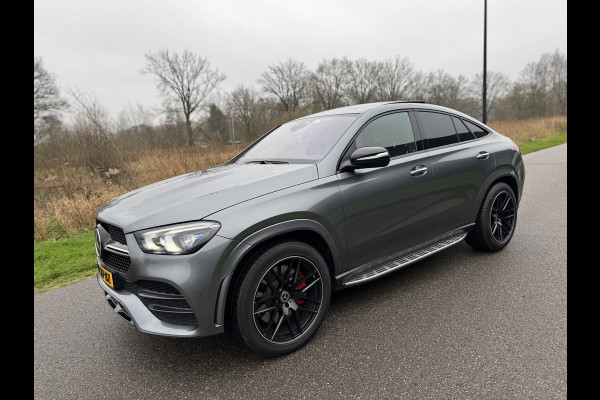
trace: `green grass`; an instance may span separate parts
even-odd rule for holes
[[[41,292],[53,289],[86,279],[95,275],[97,269],[96,264],[96,257],[94,247],[94,231],[89,231],[74,236],[56,240],[46,241],[34,241],[34,292]],[[522,155],[567,142],[567,133],[518,144]]]
[[[94,275],[96,271],[96,258],[94,246],[94,232],[90,231],[67,238],[57,240],[45,241],[34,241],[34,292],[41,292],[53,289],[86,279]]]
[[[522,155],[544,149],[550,147],[562,144],[567,142],[567,133],[540,139],[522,143],[518,143]]]

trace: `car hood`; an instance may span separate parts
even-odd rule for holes
[[[125,233],[160,226],[190,221],[199,220],[222,209],[227,208],[244,201],[319,178],[315,164],[249,164],[245,165],[229,164],[190,173],[175,177],[146,186],[125,194],[110,201],[99,208],[96,215],[97,219],[121,227]]]

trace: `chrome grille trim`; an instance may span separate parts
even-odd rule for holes
[[[104,250],[120,255],[129,257],[129,253],[128,249],[111,245],[106,245],[105,247],[104,245]]]

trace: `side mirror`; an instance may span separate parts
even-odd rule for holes
[[[391,160],[388,152],[384,147],[362,147],[353,152],[350,157],[350,163],[346,165],[341,170],[345,171],[362,168],[374,168],[387,166]]]

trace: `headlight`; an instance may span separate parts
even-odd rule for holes
[[[142,250],[147,253],[160,254],[190,254],[196,252],[214,236],[220,228],[221,225],[217,222],[211,221],[202,221],[204,222],[189,223],[154,229],[137,232],[133,233]]]

